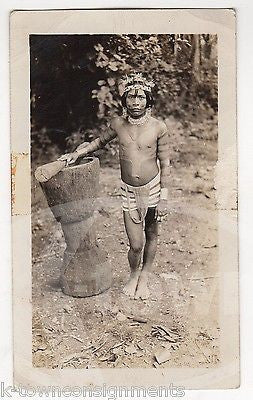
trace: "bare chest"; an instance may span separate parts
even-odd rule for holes
[[[143,127],[131,126],[128,125],[127,127],[123,127],[118,133],[119,143],[122,147],[130,149],[128,150],[134,149],[143,150],[147,148],[151,148],[156,149],[157,143],[157,133],[153,126],[147,126]]]

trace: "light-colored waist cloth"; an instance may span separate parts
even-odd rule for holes
[[[148,207],[156,207],[160,199],[160,193],[161,189],[160,180],[160,171],[151,181],[144,185],[140,186],[133,186],[121,181],[121,186],[122,208],[125,211],[129,211],[130,215],[132,219],[135,223],[139,223],[143,221],[146,215]],[[139,217],[140,218],[136,217],[136,211],[134,214],[133,210],[138,210]]]

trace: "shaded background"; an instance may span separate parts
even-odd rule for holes
[[[217,121],[217,35],[160,34],[160,35],[30,35],[31,85],[31,131],[32,159],[35,164],[51,161],[60,154],[72,150],[83,141],[90,141],[98,136],[106,128],[111,116],[121,111],[117,85],[122,74],[134,71],[142,72],[156,81],[154,92],[155,102],[154,115],[165,120],[170,118],[173,124],[178,120],[188,135],[197,131],[199,136],[208,135],[203,131],[216,129]],[[115,140],[102,153],[104,159],[116,153]]]

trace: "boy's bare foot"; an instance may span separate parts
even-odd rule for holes
[[[144,300],[149,298],[150,292],[148,286],[148,273],[142,271],[139,278],[138,283],[134,298],[137,299],[141,298],[140,299]]]
[[[135,293],[139,277],[140,273],[139,269],[138,271],[132,272],[130,276],[130,278],[126,285],[124,286],[123,291],[125,294],[131,298],[134,298]]]

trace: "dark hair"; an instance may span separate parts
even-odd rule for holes
[[[154,105],[154,100],[152,94],[149,92],[144,90],[144,92],[146,96],[146,102],[147,100],[146,108],[151,107]],[[123,107],[126,107],[126,99],[128,92],[125,92],[122,96],[121,98],[121,102]]]

